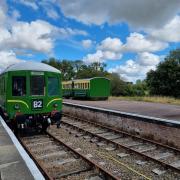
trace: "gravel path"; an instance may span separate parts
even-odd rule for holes
[[[159,103],[142,102],[138,101],[132,101],[116,100],[98,101],[94,101],[76,100],[71,100],[65,99],[64,102],[68,102],[91,106],[104,108],[109,109],[117,110],[125,112],[133,113],[150,116],[154,117],[165,118],[165,119],[180,120],[180,106],[176,105],[163,104]]]

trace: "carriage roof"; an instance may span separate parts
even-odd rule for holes
[[[49,65],[42,63],[30,61],[27,62],[26,60],[25,62],[21,62],[19,63],[13,64],[6,68],[2,73],[8,72],[11,71],[19,71],[23,70],[32,71],[43,71],[52,72],[59,73],[61,72],[57,69]]]
[[[104,77],[94,77],[90,78],[80,79],[76,79],[72,80],[75,82],[82,81],[90,81],[94,79],[103,79],[110,80],[108,78]]]
[[[103,79],[110,80],[108,78],[104,77],[91,77],[93,78],[80,79],[76,79],[67,81],[63,81],[62,84],[71,84],[73,80],[74,83],[85,83],[89,82],[94,79]]]

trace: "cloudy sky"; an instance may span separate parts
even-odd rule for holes
[[[97,61],[107,63],[107,71],[119,73],[125,79],[129,81],[134,81],[137,79],[143,79],[148,71],[155,68],[158,63],[167,55],[169,51],[180,47],[180,0],[95,0],[40,0],[0,0],[0,70],[13,63],[25,60],[34,60],[38,61],[52,57],[63,59],[75,60],[80,59],[88,63]]]

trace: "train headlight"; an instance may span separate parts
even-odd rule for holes
[[[59,107],[58,106],[58,104],[56,103],[52,106],[55,108]]]
[[[15,104],[14,107],[15,110],[19,110],[20,108],[21,107],[17,104]]]

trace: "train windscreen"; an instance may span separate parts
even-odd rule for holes
[[[30,82],[31,86],[30,84],[31,88],[31,95],[37,96],[38,95],[42,96],[43,95],[45,94],[45,83],[44,76],[31,76],[31,84]]]
[[[55,96],[60,94],[59,85],[59,81],[57,77],[48,77],[48,95],[51,96]]]
[[[12,96],[25,96],[26,94],[26,77],[22,76],[15,76],[13,77],[12,78]]]

